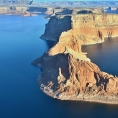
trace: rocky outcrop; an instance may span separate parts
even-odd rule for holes
[[[118,36],[118,15],[114,14],[81,14],[77,15],[71,15],[67,16],[61,15],[57,15],[51,18],[46,26],[46,28],[45,33],[40,37],[43,39],[57,41],[63,38],[65,40],[71,37],[75,37],[77,39],[82,41],[82,44],[93,44],[103,42],[105,37],[108,37],[110,39],[113,37]],[[66,17],[70,18],[69,20],[64,18]],[[56,33],[59,31],[60,31],[60,33]],[[57,19],[59,20],[54,20]],[[60,29],[61,26],[61,31]]]
[[[79,59],[75,57],[71,54],[70,53],[66,54],[63,53],[54,55],[53,56],[46,53],[38,60],[38,66],[42,68],[43,70],[43,72],[41,72],[38,78],[38,83],[43,91],[44,92],[51,97],[63,100],[74,100],[87,101],[100,102],[105,103],[118,104],[118,77],[114,77],[114,76],[109,74],[105,72],[100,71],[99,67],[91,62],[87,60]],[[81,59],[81,54],[79,56]]]
[[[15,6],[3,6],[1,7],[0,8],[0,14],[8,14],[21,15],[25,12],[27,11],[27,7]]]
[[[47,52],[41,57],[32,62],[32,64],[36,65],[44,70],[40,73],[40,74],[38,78],[38,83],[43,92],[52,97],[55,98],[63,100],[73,100],[86,101],[99,102],[113,104],[118,104],[118,77],[112,75],[102,71],[100,69],[96,64],[92,63],[90,59],[86,57],[86,53],[83,53],[81,49],[81,45],[85,44],[89,44],[98,43],[104,41],[104,37],[108,37],[110,40],[110,38],[118,35],[118,25],[117,27],[118,22],[117,15],[113,15],[109,14],[108,15],[102,14],[86,14],[84,15],[76,15],[66,16],[66,18],[72,17],[71,18],[71,27],[73,27],[69,30],[58,34],[59,39],[57,44],[55,45]],[[50,35],[50,40],[52,36],[54,41],[58,40],[54,36],[56,32],[57,31],[56,26],[54,31],[55,33],[51,34],[52,33],[50,28],[55,28],[54,27],[55,22],[57,22],[58,26],[61,25],[62,27],[62,22],[59,22],[60,18],[64,19],[64,24],[66,23],[65,21],[65,16],[57,17],[58,16],[51,18],[46,28],[47,28],[45,32],[46,32]],[[60,33],[62,29],[59,27]],[[50,25],[54,26],[50,27]],[[70,23],[70,19],[69,22],[67,23]],[[44,34],[47,35],[46,33]]]

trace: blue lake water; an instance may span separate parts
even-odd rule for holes
[[[82,49],[83,51],[88,53],[87,55],[91,60],[93,62],[99,66],[101,70],[107,72],[111,74],[116,75],[118,76],[118,38],[115,38],[110,40],[106,38],[104,43],[96,44],[95,45],[83,46]]]
[[[117,118],[118,114],[118,105],[108,105],[97,103],[69,101],[62,101],[51,98],[46,95],[40,90],[36,80],[40,71],[40,69],[36,67],[31,65],[31,62],[38,57],[42,55],[45,51],[49,49],[49,45],[44,41],[39,38],[40,35],[44,33],[45,25],[48,21],[42,18],[43,14],[35,17],[8,16],[6,15],[0,15],[0,118]],[[116,51],[113,47],[110,42],[111,47],[107,47],[105,53],[103,47],[98,46],[92,47],[93,46],[84,47],[85,51],[91,52],[88,56],[90,57],[92,61],[96,62],[103,69],[111,72],[117,74],[117,70],[109,70],[111,67],[104,68],[104,63],[109,63],[107,59],[113,57],[112,62],[117,68],[116,59],[117,52],[113,53],[114,49]],[[104,59],[105,58],[104,54],[108,54],[108,58]],[[115,49],[118,49],[118,45],[116,45]],[[115,54],[114,56],[111,54]],[[105,62],[103,63],[103,59]],[[93,50],[92,53],[91,49]],[[109,55],[110,52],[110,57]]]

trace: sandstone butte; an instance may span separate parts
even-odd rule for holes
[[[102,71],[100,69],[97,65],[91,62],[89,58],[87,58],[86,54],[82,52],[81,47],[81,45],[100,43],[102,43],[103,42],[105,37],[108,37],[110,41],[112,37],[116,37],[118,34],[118,15],[110,14],[84,14],[79,15],[59,15],[52,17],[51,18],[46,26],[46,28],[45,33],[40,37],[43,39],[56,41],[57,42],[50,50],[45,53],[39,58],[35,60],[32,64],[36,65],[43,69],[38,78],[38,83],[43,92],[52,97],[55,98],[63,100],[72,100],[85,101],[98,102],[112,104],[118,104],[118,77],[112,75]]]

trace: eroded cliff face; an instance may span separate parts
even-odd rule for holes
[[[105,72],[100,71],[99,67],[91,62],[86,60],[81,60],[76,58],[71,54],[67,53],[69,54],[58,54],[53,56],[46,54],[43,55],[39,60],[40,65],[38,66],[41,67],[43,70],[43,72],[39,75],[38,80],[38,82],[42,90],[48,95],[55,98],[63,100],[75,100],[90,101],[106,103],[111,103],[118,104],[118,77],[114,77],[114,76],[109,74]]]
[[[63,15],[60,17],[61,16],[57,17],[59,16],[55,17],[56,16],[51,17],[51,18],[48,23],[47,25],[46,23],[46,27],[45,32],[41,37],[43,39],[55,41],[59,41],[58,40],[60,36],[63,31],[67,31],[71,29],[71,16],[65,16]]]
[[[45,33],[40,37],[43,39],[49,40],[49,36],[52,41],[59,41],[57,40],[63,39],[65,40],[71,37],[75,37],[76,39],[81,40],[82,44],[93,44],[103,42],[105,37],[108,37],[110,39],[118,35],[118,15],[114,14],[81,14],[77,15],[78,14],[74,15],[67,16],[70,17],[70,20],[65,19],[65,16],[63,15],[59,15],[52,17],[46,26],[46,28]],[[60,20],[52,20],[54,19],[58,19]],[[57,33],[59,29],[60,33]],[[60,26],[62,26],[60,31]],[[60,19],[58,18],[61,18],[61,21]],[[70,25],[69,26],[69,27],[66,26]],[[67,21],[67,24],[64,23],[66,23]],[[64,22],[63,21],[64,19]],[[57,24],[59,25],[56,25]]]
[[[92,14],[88,15],[78,15],[72,16],[73,25],[72,26],[72,30],[67,32],[73,33],[71,34],[73,35],[78,39],[82,40],[83,44],[89,44],[98,43],[104,41],[105,36],[106,37],[110,38],[109,39],[113,37],[118,36],[118,15],[108,14]]]
[[[75,15],[71,16],[72,25],[71,24],[72,28],[70,30],[62,32],[56,45],[55,45],[47,52],[41,57],[35,60],[35,61],[31,63],[35,65],[43,69],[38,78],[38,82],[40,86],[41,89],[48,95],[54,98],[60,99],[63,100],[76,100],[89,101],[107,103],[114,104],[118,104],[118,77],[112,75],[102,71],[100,69],[96,64],[92,63],[90,59],[86,57],[86,53],[83,53],[81,49],[81,45],[85,44],[89,44],[96,43],[104,41],[104,37],[108,37],[110,38],[118,35],[117,25],[118,23],[117,15],[113,15],[109,14],[110,15],[100,14],[96,15],[91,14],[85,15]],[[55,21],[50,20],[49,22],[52,22],[52,25],[54,25],[56,19],[57,23],[59,19],[58,19],[54,17]],[[46,32],[50,34],[50,26],[47,27],[49,28]]]

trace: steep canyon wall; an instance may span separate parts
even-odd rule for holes
[[[90,44],[101,43],[103,42],[105,37],[108,37],[110,41],[112,37],[117,36],[118,36],[118,15],[110,14],[82,14],[80,15],[60,15],[52,17],[51,18],[46,26],[46,28],[45,33],[41,36],[43,39],[50,40],[57,42],[57,44],[53,46],[50,50],[45,53],[39,58],[33,61],[32,64],[36,65],[41,68],[43,69],[38,78],[38,83],[43,92],[52,97],[55,98],[63,100],[70,100],[89,101],[105,103],[114,104],[118,104],[118,77],[112,75],[102,71],[100,69],[96,64],[92,63],[90,59],[86,57],[86,53],[83,53],[81,49],[81,45]],[[56,32],[61,31],[58,33]],[[67,20],[68,22],[65,21]]]
[[[77,15],[78,14],[74,15],[70,15],[66,16],[62,15],[57,15],[51,18],[46,26],[46,28],[45,33],[40,37],[43,39],[57,41],[61,39],[62,38],[64,38],[65,41],[68,38],[73,36],[74,37],[79,40],[81,40],[83,44],[91,44],[96,43],[103,42],[105,37],[111,38],[117,36],[118,34],[118,15],[114,14],[81,14]],[[70,17],[70,20],[67,20],[66,17]],[[59,31],[60,31],[60,33],[56,33]],[[47,38],[51,37],[50,38],[50,39]],[[59,20],[54,20],[57,19]],[[61,31],[60,29],[61,26]]]

